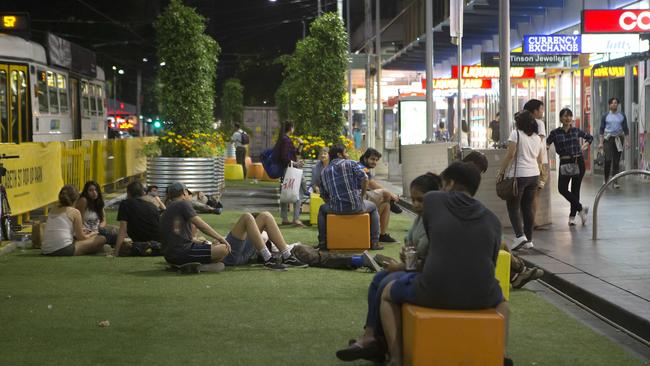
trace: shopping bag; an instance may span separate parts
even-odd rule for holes
[[[292,166],[288,166],[286,170],[281,186],[280,203],[293,203],[299,200],[300,189],[303,171]]]

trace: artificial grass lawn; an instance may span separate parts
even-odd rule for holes
[[[208,365],[363,365],[369,362],[345,363],[337,360],[334,352],[347,344],[347,340],[360,334],[365,316],[367,287],[372,275],[363,271],[341,271],[312,268],[273,272],[254,266],[229,269],[225,272],[196,275],[179,275],[165,271],[163,258],[108,258],[101,256],[57,258],[42,257],[35,249],[0,256],[0,365],[172,365],[185,364]],[[643,363],[606,338],[597,334],[530,291],[511,292],[510,355],[518,365],[639,365]],[[316,229],[283,228],[288,242],[316,243]],[[240,214],[229,212],[220,216],[204,215],[205,219],[224,235]],[[393,215],[390,233],[400,240],[410,224],[410,217]],[[387,245],[382,254],[396,255],[399,245]],[[100,328],[97,324],[100,320],[110,320],[110,328]],[[109,212],[110,219],[114,220],[115,212]]]

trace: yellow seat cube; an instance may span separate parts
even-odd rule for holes
[[[243,170],[242,166],[238,164],[225,164],[224,175],[226,180],[242,180],[244,179]]]
[[[511,254],[504,250],[500,250],[498,255],[496,267],[495,272],[495,276],[498,281],[505,299],[509,301],[510,287],[510,276]]]
[[[310,196],[310,224],[313,225],[317,225],[318,223],[318,213],[320,206],[325,203],[318,193],[312,193]]]
[[[449,310],[425,308],[409,304],[402,304],[403,333],[403,360],[405,366],[449,366],[453,365],[474,366],[499,366],[503,365],[505,334],[503,317],[493,309],[467,311],[463,310]]]
[[[368,212],[359,214],[341,215],[327,214],[327,248],[330,250],[351,250],[358,251],[370,249],[370,220]]]

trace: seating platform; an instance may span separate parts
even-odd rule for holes
[[[368,213],[363,213],[359,214],[343,215],[327,214],[327,246],[328,250],[352,251],[360,251],[370,249],[370,218]]]

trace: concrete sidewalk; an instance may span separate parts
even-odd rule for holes
[[[600,200],[598,230],[598,240],[592,241],[592,212],[595,195],[602,183],[602,176],[584,177],[581,192],[581,201],[591,209],[587,225],[581,226],[579,217],[575,227],[568,227],[569,203],[557,192],[557,176],[552,179],[552,224],[534,232],[535,249],[521,251],[517,254],[533,265],[543,268],[546,274],[543,280],[580,303],[649,342],[650,338],[650,182],[633,176],[622,179],[620,190],[609,189]],[[402,193],[401,182],[388,181],[383,177],[378,177],[380,184],[398,194]],[[508,243],[513,235],[511,227],[503,227],[504,238]]]

